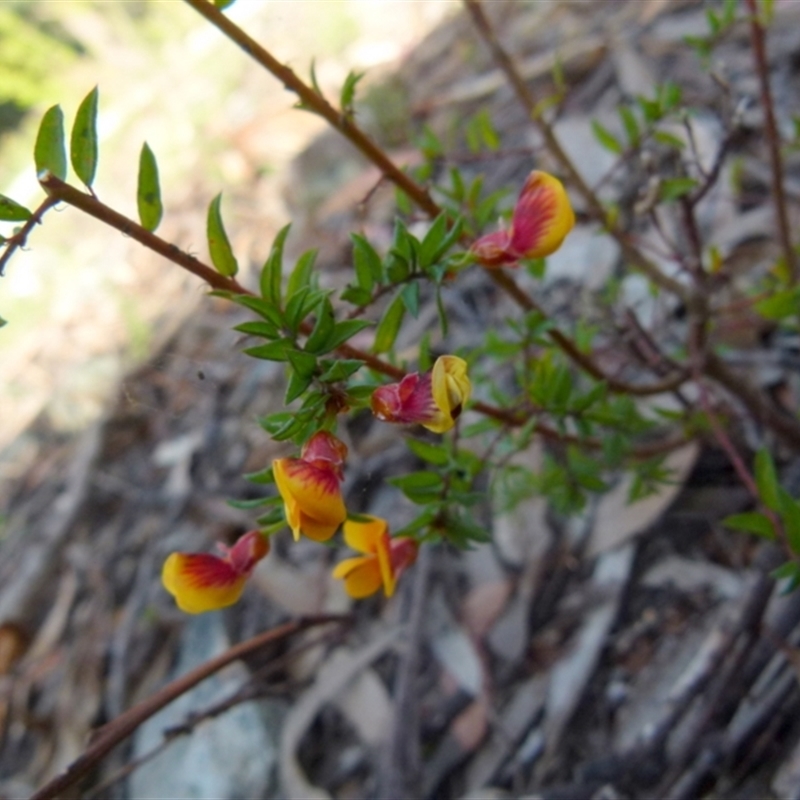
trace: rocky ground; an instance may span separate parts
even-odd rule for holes
[[[158,580],[165,554],[229,540],[252,525],[252,515],[225,502],[258,496],[260,489],[241,478],[289,450],[270,441],[255,420],[282,406],[282,366],[246,358],[233,327],[249,315],[220,301],[201,300],[161,340],[151,359],[125,377],[100,419],[80,435],[57,435],[43,418],[27,432],[36,452],[8,489],[9,514],[0,565],[0,796],[22,798],[80,755],[91,730],[231,644],[301,614],[353,612],[354,625],[309,632],[220,673],[157,715],[107,758],[76,797],[396,797],[399,785],[412,797],[673,798],[800,797],[800,694],[797,683],[800,595],[782,595],[769,576],[780,555],[720,526],[719,520],[749,503],[723,453],[707,443],[688,444],[669,457],[677,481],[645,501],[626,507],[627,485],[622,480],[578,518],[560,519],[541,498],[528,498],[510,514],[478,509],[495,542],[470,551],[427,549],[395,598],[352,603],[328,574],[337,552],[278,539],[271,556],[259,566],[242,602],[227,612],[189,619],[177,611]],[[622,97],[647,93],[666,77],[685,85],[701,154],[713,154],[722,139],[725,99],[681,39],[706,30],[705,9],[698,2],[491,4],[492,17],[534,91],[549,92],[555,51],[571,88],[558,127],[588,181],[602,181],[614,159],[590,135],[593,117],[615,124],[612,111]],[[513,185],[545,156],[521,109],[464,17],[458,15],[432,32],[359,113],[399,159],[410,158],[403,120],[426,123],[453,142],[452,163],[486,175],[487,188]],[[364,230],[374,242],[389,241],[391,191],[339,141],[326,132],[294,160],[284,197],[295,224],[292,248],[320,247],[325,280],[338,284],[347,266],[347,231]],[[752,192],[746,209],[725,200],[725,181],[706,207],[703,228],[725,253],[763,264],[775,253],[758,115],[746,108],[750,132],[735,154]],[[413,464],[401,440],[368,418],[358,418],[342,432],[351,452],[346,483],[348,506],[398,520],[409,512],[382,480]],[[619,269],[619,253],[580,223],[535,290],[543,305],[568,318]],[[797,408],[797,352],[743,321],[728,342],[728,359]],[[445,294],[455,342],[475,343],[479,326],[501,329],[515,308],[476,272]],[[779,19],[769,43],[781,124],[789,124],[797,103],[800,6],[777,3]],[[735,98],[755,97],[756,89],[744,27],[722,49],[719,64]],[[454,132],[462,121],[485,108],[501,134],[500,151],[475,155]],[[783,482],[796,494],[800,488],[798,463],[772,443],[787,465]],[[605,183],[609,198],[626,198],[638,189],[620,180]],[[258,127],[251,119],[238,133],[242,146],[259,141]],[[431,303],[406,345],[436,318]],[[647,304],[633,278],[627,286],[631,303]],[[531,467],[541,462],[541,443],[524,456]],[[741,441],[753,446],[759,433],[744,426]],[[796,206],[798,173],[790,174],[789,190]],[[255,218],[247,237],[261,237]]]

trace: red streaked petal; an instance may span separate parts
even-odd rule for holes
[[[339,468],[343,465],[347,455],[347,446],[332,434],[326,431],[318,431],[306,442],[301,451],[301,459],[307,462],[326,462],[331,466]],[[323,466],[321,463],[316,466]]]
[[[342,497],[338,475],[333,469],[323,468],[310,464],[302,459],[285,458],[273,461],[273,469],[277,486],[284,501],[287,520],[297,540],[300,532],[306,533],[302,526],[310,520],[323,526],[333,526],[333,531],[346,519],[346,511]]]
[[[425,424],[438,419],[438,410],[433,400],[430,374],[420,375],[414,373],[405,377],[401,382],[377,388],[373,393],[371,399],[371,407],[376,417],[382,421],[406,424],[418,423]]]
[[[539,171],[533,171],[529,176],[516,204],[512,222],[512,233],[508,250],[519,257],[540,258],[548,255],[557,250],[575,223],[574,214],[567,194],[562,183],[552,175]]]
[[[270,552],[270,542],[258,531],[253,530],[243,534],[228,551],[228,560],[235,571],[240,574],[249,575],[256,563],[262,559]]]
[[[419,544],[414,540],[407,537],[400,537],[395,539],[391,539],[390,546],[390,558],[395,580],[398,580],[405,569],[412,565],[416,560],[419,548]]]
[[[236,571],[232,565],[226,560],[210,554],[173,553],[167,559],[162,570],[162,583],[174,597],[180,609],[188,613],[201,613],[226,607],[236,602],[242,593],[247,576]]]
[[[479,263],[486,267],[496,267],[513,263],[516,259],[509,251],[511,235],[507,230],[500,230],[479,238],[472,244],[470,251],[476,256]]]

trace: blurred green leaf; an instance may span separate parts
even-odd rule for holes
[[[639,140],[640,134],[638,122],[634,113],[629,107],[623,105],[618,108],[618,112],[630,145],[635,146]]]
[[[780,511],[779,489],[780,489],[774,464],[770,453],[766,448],[762,448],[756,453],[754,467],[754,475],[760,499],[766,507],[776,512]]]
[[[661,201],[666,203],[674,201],[692,192],[698,183],[695,179],[686,177],[681,178],[666,179],[661,182],[660,189],[660,197]]]
[[[334,328],[335,322],[334,311],[330,299],[326,296],[319,305],[316,312],[317,316],[315,324],[313,329],[307,340],[304,348],[307,352],[317,354],[330,349],[326,347],[327,341]]]
[[[231,247],[223,222],[220,209],[222,193],[219,193],[211,202],[208,209],[207,222],[207,233],[208,247],[212,262],[220,274],[226,277],[234,277],[238,270],[238,264]]]
[[[82,101],[77,111],[71,135],[70,146],[70,157],[73,168],[77,176],[87,187],[91,187],[95,177],[98,157],[97,117],[99,93],[97,85]]]
[[[774,540],[776,536],[774,529],[770,521],[763,513],[753,511],[730,515],[726,517],[722,520],[723,525],[734,530],[751,533],[770,540]]]
[[[262,269],[260,277],[260,291],[263,298],[268,302],[272,303],[276,308],[280,308],[281,300],[282,268],[284,247],[291,225],[287,224],[277,233],[269,255]]]
[[[31,218],[32,212],[9,197],[0,194],[0,221],[8,221],[12,222],[21,221],[25,221]]]
[[[366,320],[345,320],[336,323],[326,342],[322,352],[329,352],[335,349],[365,328],[370,327],[373,323]]]
[[[353,261],[358,287],[370,292],[375,284],[382,281],[382,265],[380,257],[366,238],[353,232],[351,238],[353,245]]]
[[[303,253],[298,260],[289,277],[287,284],[287,297],[290,298],[298,291],[310,285],[318,250],[313,249]]]
[[[359,81],[363,78],[365,73],[359,73],[352,71],[347,75],[340,94],[340,107],[343,113],[347,115],[352,113],[356,87]]]
[[[620,155],[624,152],[624,148],[617,138],[597,120],[592,120],[592,129],[595,136],[599,143],[608,150],[615,154]]]
[[[64,117],[60,105],[55,105],[48,109],[41,120],[34,148],[34,158],[37,174],[47,171],[61,180],[65,180],[67,173],[67,163],[64,130]]]
[[[160,223],[163,213],[157,163],[154,154],[145,141],[140,154],[137,190],[137,203],[139,218],[143,227],[149,231],[155,231]]]
[[[324,372],[320,376],[319,381],[330,383],[345,381],[359,370],[363,366],[364,362],[357,359],[337,359],[332,362],[325,362],[327,365]]]
[[[780,486],[778,492],[778,497],[780,508],[780,513],[787,539],[792,550],[796,554],[800,555],[800,505],[797,500],[793,499],[790,494]]]
[[[406,443],[410,450],[421,459],[437,466],[445,466],[449,461],[449,453],[446,445],[429,443],[418,439],[412,439],[408,438]]]
[[[274,342],[243,349],[245,354],[255,358],[280,362],[289,360],[289,353],[296,350],[295,343],[290,339],[282,339]]]
[[[788,289],[782,290],[775,292],[768,297],[756,303],[755,308],[759,314],[768,319],[779,320],[800,314],[800,286],[795,286]]]
[[[376,353],[383,353],[389,351],[392,347],[396,339],[400,329],[405,312],[405,302],[400,291],[398,292],[389,305],[380,322],[376,331],[374,344],[373,348]]]
[[[279,332],[277,327],[271,323],[266,321],[249,321],[235,326],[233,330],[249,335],[262,337],[268,339],[272,339],[277,338]]]
[[[232,5],[236,0],[213,0],[214,4],[218,9],[222,10],[226,9]]]

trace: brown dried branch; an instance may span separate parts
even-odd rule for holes
[[[326,624],[350,622],[350,617],[339,615],[321,615],[321,616],[301,618],[269,630],[230,648],[225,652],[170,683],[99,729],[85,752],[62,773],[31,796],[30,800],[55,800],[87,774],[116,746],[129,736],[144,722],[168,704],[201,682],[232,662],[256,652],[265,646],[282,640],[306,629]]]

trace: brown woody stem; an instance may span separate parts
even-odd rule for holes
[[[775,209],[778,234],[791,281],[796,282],[798,278],[798,271],[796,255],[792,245],[785,192],[783,182],[784,169],[782,162],[780,137],[775,117],[774,106],[769,80],[769,70],[767,61],[765,39],[765,29],[760,19],[756,0],[746,0],[748,10],[750,14],[750,36],[756,72],[759,80],[761,105],[764,113],[764,125],[769,154],[772,177],[772,193]]]
[[[338,615],[323,615],[299,619],[269,630],[230,648],[225,652],[168,684],[154,694],[123,713],[98,730],[86,751],[61,774],[33,794],[30,800],[53,800],[64,796],[64,792],[84,777],[117,745],[129,736],[144,722],[168,704],[229,664],[265,647],[309,628],[327,624],[349,622],[349,617]]]

